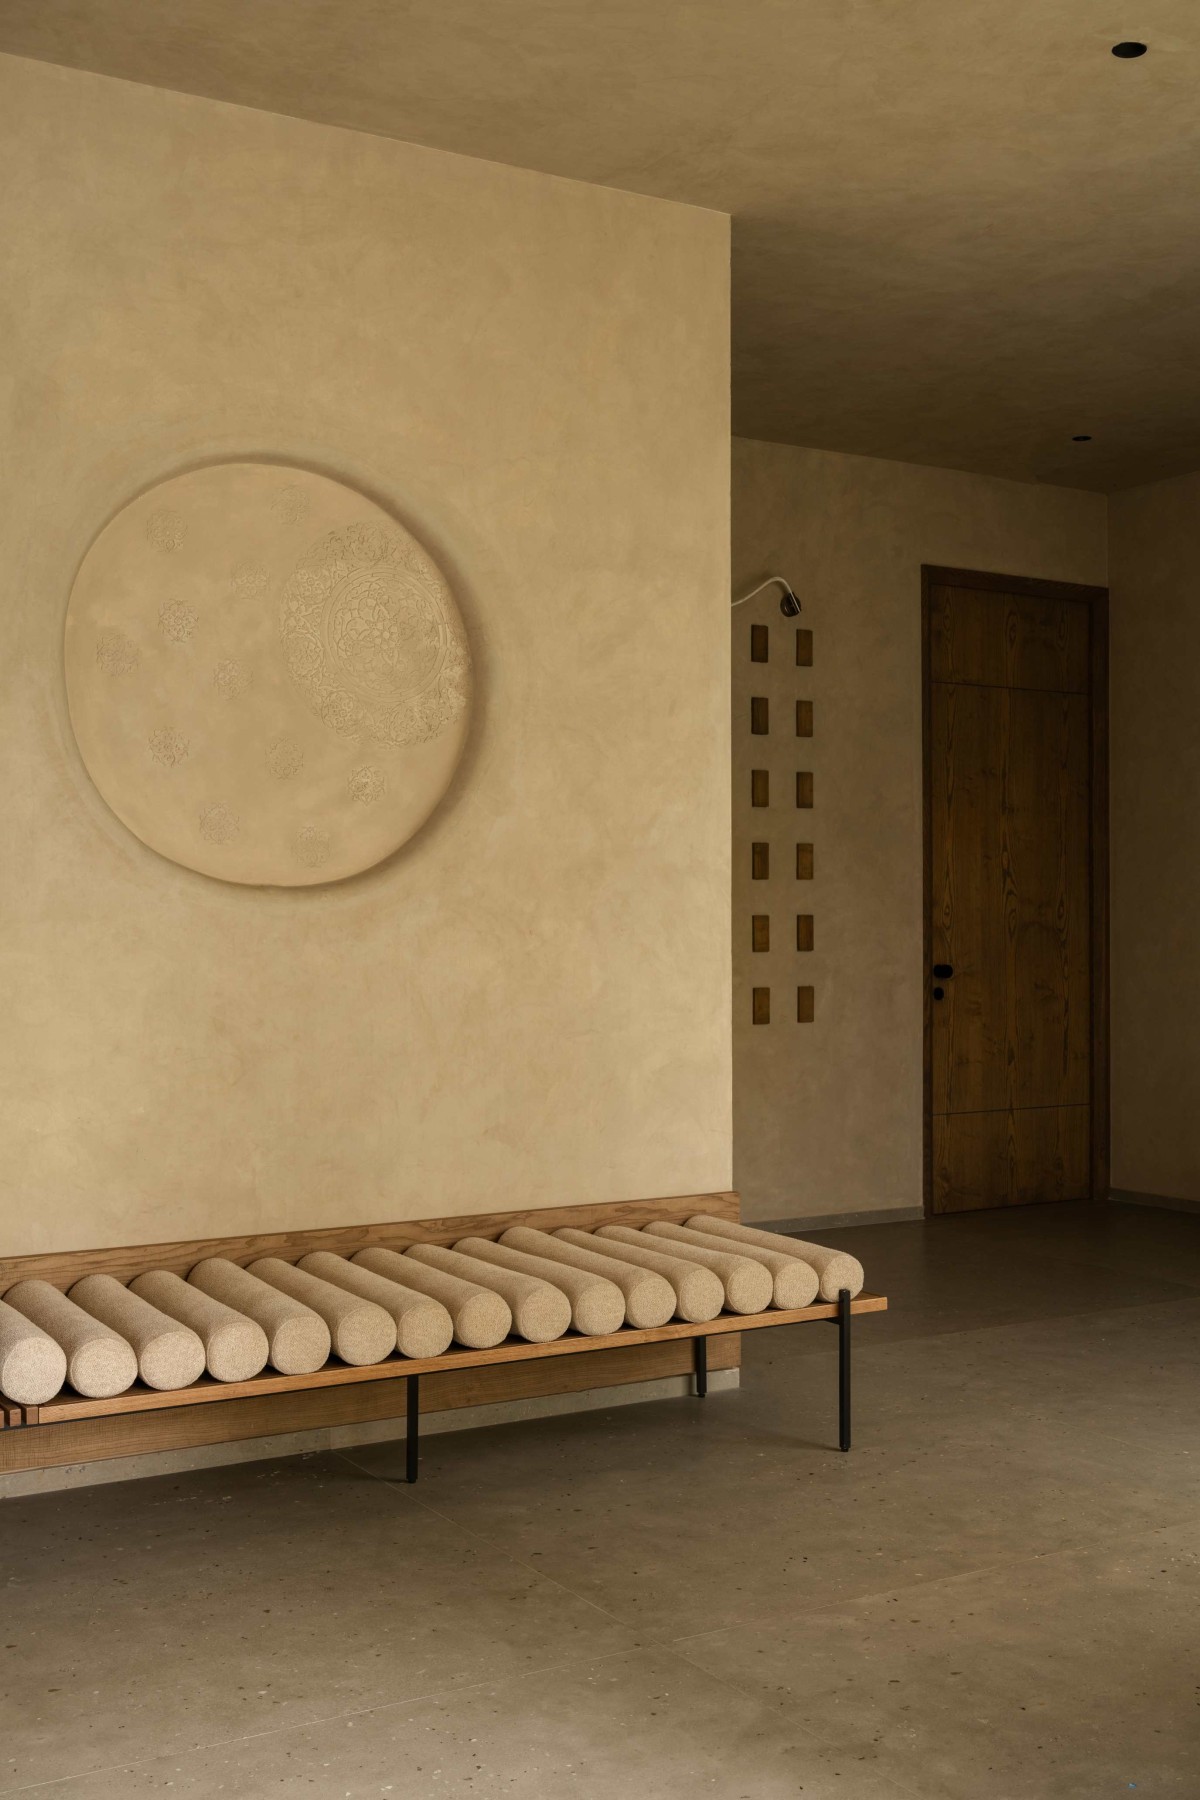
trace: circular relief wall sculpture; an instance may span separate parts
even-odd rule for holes
[[[110,808],[146,845],[184,866],[227,881],[265,885],[309,885],[342,879],[379,863],[414,833],[443,798],[466,740],[471,698],[470,654],[449,586],[429,555],[398,522],[362,495],[332,479],[285,465],[230,462],[171,478],[128,504],[102,531],[85,556],[70,596],[65,633],[66,682],[72,723],[87,770]]]

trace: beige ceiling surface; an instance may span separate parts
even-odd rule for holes
[[[163,0],[0,0],[0,49],[731,212],[734,222],[734,422],[740,434],[1103,489],[1200,467],[1200,8],[1186,0],[896,0]],[[1145,58],[1121,63],[1109,46],[1132,35],[1150,44]]]

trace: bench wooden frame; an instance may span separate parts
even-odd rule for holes
[[[846,1452],[851,1445],[851,1321],[853,1316],[885,1311],[887,1298],[865,1291],[853,1299],[843,1290],[838,1301],[749,1315],[726,1313],[701,1324],[674,1322],[650,1329],[624,1328],[606,1337],[567,1336],[537,1345],[513,1337],[487,1351],[455,1347],[438,1357],[413,1360],[395,1352],[382,1363],[355,1367],[332,1361],[311,1375],[282,1375],[268,1370],[248,1381],[223,1383],[206,1376],[186,1389],[160,1392],[138,1383],[125,1393],[106,1399],[86,1399],[66,1391],[42,1406],[18,1406],[0,1399],[0,1430],[30,1428],[403,1378],[406,1385],[406,1480],[417,1480],[421,1376],[681,1340],[692,1341],[695,1394],[702,1399],[707,1394],[708,1338],[776,1326],[816,1322],[836,1323],[839,1333],[839,1447]],[[519,1223],[550,1231],[564,1225],[591,1231],[601,1224],[643,1225],[656,1219],[681,1221],[699,1211],[737,1220],[741,1213],[737,1194],[729,1192],[589,1206],[518,1211],[308,1232],[292,1232],[69,1253],[0,1258],[0,1294],[19,1280],[38,1278],[66,1289],[86,1273],[109,1273],[124,1281],[149,1268],[168,1269],[184,1275],[205,1256],[221,1256],[244,1263],[267,1254],[294,1260],[318,1248],[344,1254],[372,1245],[401,1250],[416,1242],[450,1245],[463,1236],[495,1237]]]

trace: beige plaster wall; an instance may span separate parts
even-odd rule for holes
[[[4,844],[0,941],[0,1233],[9,1252],[707,1189],[730,1181],[727,221],[719,215],[40,64],[0,60],[1,239],[14,259],[2,323],[13,385],[0,502]],[[258,454],[290,459],[360,485],[405,520],[450,574],[472,639],[479,699],[463,769],[434,820],[389,864],[342,886],[306,891],[239,890],[184,871],[143,848],[110,814],[83,771],[65,712],[60,643],[72,575],[92,536],[131,493],[206,458]]]
[[[1200,473],[1114,495],[1110,501],[1111,602],[1112,882],[1113,1185],[1120,1189],[1200,1201],[1200,959],[1197,953],[1196,895],[1200,877],[1200,604],[1200,478]]]
[[[780,572],[794,583],[815,638],[812,670],[795,668],[793,626],[779,615],[777,595],[766,595],[732,613],[733,728],[734,1172],[749,1216],[772,1219],[921,1207],[922,882],[920,566],[931,563],[1096,584],[1105,577],[1105,501],[1096,494],[760,442],[735,439],[733,465],[733,575],[739,590],[764,573]],[[749,662],[749,630],[754,620],[771,625],[771,659],[766,667]],[[749,696],[764,693],[771,702],[771,736],[749,735]],[[751,882],[749,843],[759,837],[772,844],[771,879]],[[750,916],[757,910],[772,915],[772,951],[750,952]],[[769,769],[772,803],[765,813],[750,806],[750,769]],[[815,809],[798,813],[793,800],[796,768],[814,771]],[[799,837],[815,843],[815,880],[796,882],[794,845]],[[794,949],[796,911],[815,914],[815,950],[804,955]],[[797,1025],[795,989],[801,981],[816,987],[816,1021]],[[814,700],[814,738],[794,737],[795,696]],[[772,987],[772,1024],[752,1025],[750,989]]]

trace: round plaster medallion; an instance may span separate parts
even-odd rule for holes
[[[84,763],[107,804],[146,845],[186,867],[232,882],[293,887],[343,879],[377,864],[412,836],[444,796],[461,753],[469,721],[472,670],[464,630],[449,587],[432,559],[398,522],[362,495],[332,479],[285,465],[230,462],[176,476],[130,502],[100,533],[83,560],[70,597],[65,632],[66,681],[71,718]]]

